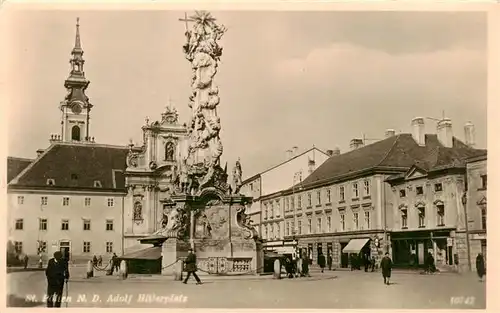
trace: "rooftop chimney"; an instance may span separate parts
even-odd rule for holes
[[[438,139],[443,146],[449,148],[453,147],[453,141],[452,124],[451,120],[448,118],[444,118],[438,122],[437,127],[437,133]]]
[[[394,129],[387,129],[385,132],[385,138],[389,138],[390,137],[395,136],[396,133]]]
[[[333,150],[327,150],[326,153],[329,157],[333,156],[333,152],[334,154]]]
[[[331,155],[336,156],[340,155],[340,150],[337,146],[334,150],[333,148],[333,154]]]
[[[423,146],[425,145],[425,129],[424,118],[420,117],[417,117],[412,120],[411,124],[412,128],[412,135],[417,144]]]
[[[291,149],[293,150],[292,157],[293,157],[297,156],[298,152],[298,148],[299,147],[295,146]]]
[[[475,126],[470,121],[466,123],[464,127],[465,135],[465,142],[468,146],[473,147],[475,146]]]
[[[309,159],[308,164],[308,171],[310,175],[315,169],[315,164],[316,166],[315,160],[313,160]]]
[[[286,150],[286,160],[288,160],[292,158],[292,152],[293,154],[292,150]]]
[[[363,145],[363,140],[361,139],[352,139],[350,142],[350,146],[351,150],[354,150],[359,148],[363,146],[364,144]]]
[[[37,157],[41,157],[40,156],[44,151],[44,149],[39,149],[35,152],[37,153]]]

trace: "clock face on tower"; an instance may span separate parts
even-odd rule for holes
[[[73,103],[72,107],[71,108],[72,112],[75,114],[80,114],[82,112],[82,108],[80,104],[78,103]]]

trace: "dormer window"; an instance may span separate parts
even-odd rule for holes
[[[442,183],[437,183],[433,186],[435,187],[435,191],[438,192],[442,191],[443,190],[442,187]]]
[[[406,191],[405,189],[401,189],[400,191],[399,189],[399,194],[401,198],[407,197],[406,196]]]
[[[94,187],[97,188],[102,188],[102,185],[100,181],[99,180],[95,180],[97,181],[94,181]]]
[[[47,179],[46,185],[47,184],[49,186],[54,186],[55,184],[55,180],[53,179]]]

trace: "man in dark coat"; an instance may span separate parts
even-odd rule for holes
[[[305,276],[310,277],[309,270],[309,258],[306,251],[304,251],[302,257],[302,276]]]
[[[382,258],[381,265],[382,273],[384,280],[384,284],[390,285],[390,281],[392,266],[392,261],[390,257],[388,252],[386,252],[384,257]]]
[[[59,251],[54,252],[54,258],[50,259],[45,272],[46,274],[48,286],[47,289],[47,307],[61,307],[62,296],[64,287],[64,283],[69,279],[69,272],[68,265],[62,257],[62,253]],[[55,305],[54,302],[54,296],[55,298]]]
[[[426,269],[428,273],[434,273],[436,269],[435,266],[435,261],[433,256],[432,253],[428,252],[427,256]]]
[[[332,270],[332,266],[333,260],[331,253],[328,253],[327,260],[328,267],[330,271]]]
[[[321,252],[318,256],[318,265],[320,266],[322,274],[324,271],[324,270],[326,263],[325,257]]]
[[[199,278],[196,273],[197,269],[196,260],[196,253],[195,255],[192,248],[189,248],[189,253],[186,259],[185,264],[186,264],[185,269],[187,271],[187,275],[183,283],[186,284],[191,274],[194,276],[197,285],[202,284],[201,280]]]
[[[368,255],[368,254],[364,253],[366,254],[363,254],[364,271],[367,272],[368,272],[368,270],[370,263],[370,259]]]
[[[483,277],[486,274],[484,258],[482,254],[483,253],[479,253],[476,258],[476,267],[477,273],[480,279],[481,282]]]
[[[27,269],[29,260],[29,257],[26,255],[25,255],[23,260],[24,264],[24,269]]]

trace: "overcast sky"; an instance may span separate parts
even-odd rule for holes
[[[475,123],[478,147],[486,148],[487,21],[485,13],[406,12],[238,12],[221,11],[212,13],[228,30],[221,43],[224,49],[216,81],[219,85],[221,100],[218,110],[222,125],[221,136],[224,145],[223,162],[228,161],[231,168],[237,158],[241,157],[244,178],[284,160],[286,150],[295,145],[302,151],[314,145],[325,150],[338,147],[347,152],[351,138],[383,138],[385,129],[393,127],[396,131],[409,132],[411,119],[416,116],[441,117],[443,111],[452,119],[454,134],[463,139],[463,125],[468,121]],[[75,20],[79,15],[86,76],[91,82],[87,94],[94,106],[91,118],[91,134],[100,143],[126,145],[130,138],[140,144],[145,115],[156,121],[170,98],[179,110],[181,121],[187,121],[189,112],[187,101],[190,91],[190,65],[183,55],[184,24],[178,21],[185,13],[177,11],[21,11],[11,15],[10,70],[10,107],[8,150],[10,156],[35,157],[37,148],[47,148],[49,135],[60,130],[59,102],[67,95],[63,84],[69,73],[69,60],[75,34]],[[426,120],[427,133],[435,133],[436,122]]]

